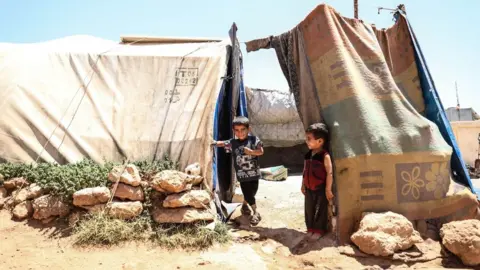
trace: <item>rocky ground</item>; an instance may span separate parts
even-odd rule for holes
[[[79,249],[71,246],[71,238],[65,235],[65,226],[60,222],[47,226],[33,220],[26,222],[15,222],[10,219],[10,214],[4,210],[0,211],[0,269],[83,269],[175,269],[252,269],[376,269],[399,268],[421,268],[432,269],[448,267],[448,268],[467,269],[454,256],[442,254],[439,242],[427,241],[420,247],[424,254],[432,260],[424,262],[405,262],[421,255],[412,252],[397,256],[395,260],[376,258],[357,253],[352,249],[334,246],[332,237],[326,237],[314,245],[303,250],[298,254],[292,254],[292,249],[301,238],[304,230],[303,217],[303,196],[300,192],[300,177],[291,177],[285,182],[261,182],[258,198],[258,204],[264,220],[258,226],[248,230],[240,230],[232,228],[233,243],[223,246],[216,246],[204,252],[169,251],[143,244],[131,243],[116,247]],[[352,256],[342,255],[346,253]]]

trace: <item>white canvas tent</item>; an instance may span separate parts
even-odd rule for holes
[[[237,44],[232,51],[232,42],[237,41],[234,34],[230,39],[214,42],[199,40],[193,42],[166,44],[136,42],[123,44],[88,36],[75,36],[46,42],[30,44],[0,44],[0,161],[31,163],[45,161],[63,163],[75,162],[87,157],[96,161],[153,160],[168,155],[183,167],[192,162],[200,162],[209,186],[214,188],[219,180],[224,192],[231,189],[231,163],[224,153],[214,153],[209,144],[212,139],[225,139],[231,136],[230,123],[239,101],[241,82],[240,71],[234,74],[231,70],[241,70],[241,55]]]
[[[304,126],[299,117],[294,98],[291,93],[275,90],[271,90],[252,88],[246,87],[246,93],[248,108],[248,113],[252,128],[252,133],[259,137],[264,142],[265,150],[265,154],[260,159],[260,164],[262,168],[282,165],[288,168],[292,172],[300,172],[303,168],[303,161],[304,155],[308,150],[305,144]]]
[[[252,88],[246,87],[246,93],[248,104],[248,110],[250,119],[252,126],[253,133],[261,138],[266,147],[290,147],[304,143],[304,138],[303,125],[298,114],[293,96],[288,92],[283,92],[275,90],[269,90]]]

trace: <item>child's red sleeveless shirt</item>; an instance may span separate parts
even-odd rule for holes
[[[324,163],[324,159],[328,152],[323,150],[322,151],[312,156],[312,151],[310,151],[305,155],[303,177],[303,183],[305,187],[311,190],[318,190],[319,186],[326,183],[327,172]]]

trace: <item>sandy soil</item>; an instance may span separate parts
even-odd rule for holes
[[[0,269],[70,269],[74,270],[114,269],[250,269],[383,269],[399,267],[424,268],[432,269],[445,267],[462,268],[457,259],[450,257],[438,258],[428,262],[409,264],[403,262],[369,257],[353,257],[342,255],[331,237],[326,237],[314,245],[303,250],[298,254],[292,254],[292,248],[302,238],[304,229],[303,218],[303,198],[299,190],[300,184],[300,177],[291,177],[285,182],[261,182],[258,198],[258,203],[263,219],[259,226],[245,230],[232,229],[233,243],[223,246],[215,246],[203,252],[170,251],[140,243],[132,243],[116,247],[79,249],[71,246],[71,238],[65,235],[65,226],[60,221],[47,227],[40,223],[32,221],[26,222],[15,222],[10,219],[10,214],[4,210],[0,211]]]

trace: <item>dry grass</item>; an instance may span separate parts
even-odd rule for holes
[[[74,240],[74,244],[79,246],[94,245],[115,245],[127,241],[146,240],[149,236],[148,232],[151,231],[150,226],[150,221],[148,217],[140,217],[131,221],[126,221],[112,218],[103,213],[99,213],[97,214],[93,214],[86,217],[75,225],[73,229]]]
[[[74,244],[80,246],[105,245],[116,245],[123,242],[136,241],[143,241],[150,240],[155,245],[170,249],[178,248],[192,250],[206,249],[216,243],[227,243],[230,239],[227,226],[222,223],[217,223],[214,230],[205,228],[205,223],[174,225],[155,225],[149,216],[141,216],[133,220],[128,221],[111,218],[104,213],[90,215],[77,223],[73,229]]]
[[[223,223],[216,223],[214,230],[212,230],[205,228],[206,223],[199,223],[197,224],[174,225],[162,226],[158,226],[154,231],[152,238],[152,240],[160,246],[170,249],[180,248],[189,250],[206,249],[216,243],[224,244],[231,240],[228,230],[227,225]]]

